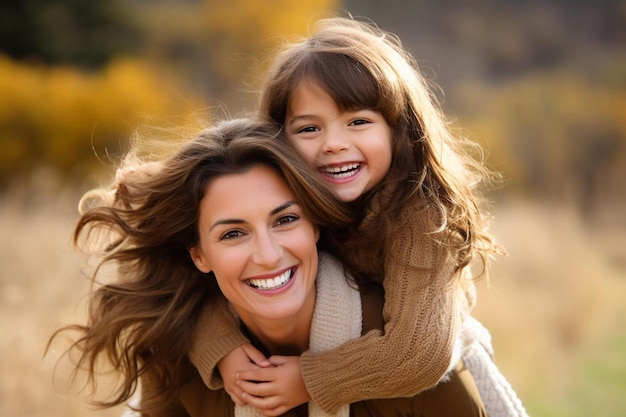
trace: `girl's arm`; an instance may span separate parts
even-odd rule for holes
[[[218,389],[228,384],[228,380],[223,382],[217,372],[218,363],[233,351],[245,344],[249,344],[249,340],[241,333],[238,323],[230,310],[225,297],[216,297],[210,303],[206,303],[196,324],[191,348],[189,352],[189,357],[192,363],[197,369],[205,384],[212,389]],[[245,369],[250,362],[243,360],[239,369]],[[231,384],[235,385],[235,376],[233,372]],[[223,375],[229,379],[231,375]],[[225,387],[229,393],[229,387]]]
[[[435,243],[432,235],[423,233],[430,228],[425,212],[418,213],[414,210],[405,210],[402,214],[403,228],[399,229],[388,251],[394,257],[385,261],[385,303],[383,313],[385,321],[384,334],[378,331],[372,331],[360,338],[349,341],[335,349],[315,354],[308,352],[301,356],[302,377],[311,396],[324,411],[333,414],[341,405],[367,399],[412,396],[437,384],[450,365],[453,348],[465,310],[464,295],[457,280],[452,278],[457,269],[454,261],[446,248]]]

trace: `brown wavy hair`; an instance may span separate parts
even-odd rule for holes
[[[114,264],[116,273],[112,282],[100,286],[90,294],[87,323],[65,326],[53,334],[48,345],[62,332],[73,331],[79,335],[68,349],[68,353],[78,353],[75,370],[86,369],[93,391],[97,386],[99,360],[104,359],[120,374],[121,384],[110,399],[93,401],[98,406],[111,407],[125,402],[136,391],[138,378],[145,372],[157,375],[160,392],[156,392],[152,400],[172,396],[181,382],[195,322],[204,303],[210,302],[220,291],[210,274],[203,274],[193,264],[188,249],[198,244],[198,226],[199,206],[208,183],[219,176],[243,172],[258,164],[272,167],[285,179],[308,218],[321,227],[349,222],[348,211],[331,193],[319,177],[282,141],[277,141],[278,129],[273,124],[250,118],[222,122],[201,132],[167,159],[152,161],[138,161],[137,146],[129,152],[111,188],[94,190],[86,194],[81,201],[84,210],[75,228],[74,241],[78,248],[98,255],[100,261],[91,278],[97,283],[105,265]],[[143,398],[148,405],[152,399]]]
[[[319,20],[312,35],[296,43],[286,44],[276,56],[269,70],[261,95],[261,112],[280,125],[284,125],[290,108],[290,101],[297,86],[303,80],[313,80],[332,97],[340,110],[371,109],[381,113],[393,130],[391,168],[382,182],[352,205],[357,224],[364,216],[372,197],[384,187],[393,187],[393,191],[369,231],[361,231],[361,239],[368,240],[369,255],[362,259],[382,259],[393,233],[394,227],[399,227],[400,212],[408,207],[429,211],[428,215],[436,219],[434,230],[424,230],[444,242],[455,255],[459,268],[467,266],[477,253],[483,266],[480,276],[486,273],[490,255],[503,252],[487,229],[486,222],[479,206],[484,203],[478,188],[490,184],[499,177],[487,169],[482,160],[482,152],[478,144],[458,134],[451,127],[437,101],[433,88],[421,73],[416,62],[394,34],[386,32],[370,23],[347,18],[337,17]],[[352,251],[347,240],[348,246],[339,246],[339,251]],[[343,255],[336,256],[345,261]],[[356,276],[360,271],[352,271]],[[358,243],[355,248],[364,246]]]

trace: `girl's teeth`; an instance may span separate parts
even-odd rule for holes
[[[292,270],[286,271],[278,276],[270,279],[252,279],[248,280],[249,285],[253,287],[258,289],[269,290],[278,288],[286,284],[291,278]]]
[[[353,175],[356,170],[360,167],[360,163],[354,163],[348,164],[342,166],[330,167],[326,167],[321,171],[325,174],[331,176],[335,178],[344,178]]]

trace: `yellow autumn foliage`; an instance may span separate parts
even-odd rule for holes
[[[241,76],[241,63],[249,59],[255,60],[262,58],[278,44],[291,39],[292,35],[306,35],[312,24],[317,20],[335,12],[340,3],[336,0],[313,0],[309,1],[291,0],[273,0],[269,1],[249,0],[204,0],[204,14],[208,35],[215,40],[213,45],[214,64],[218,67],[220,74]]]
[[[509,188],[527,189],[539,194],[549,194],[563,197],[563,193],[581,193],[579,197],[588,199],[614,194],[626,173],[626,91],[609,85],[602,85],[565,69],[550,72],[534,74],[502,86],[481,89],[474,88],[467,91],[479,105],[480,111],[464,121],[464,125],[485,145],[491,161],[497,162],[496,168],[501,171],[510,179]],[[567,190],[569,186],[583,188]]]
[[[232,0],[228,1],[216,0],[204,0],[206,21],[211,32],[216,33],[228,34],[230,39],[234,39],[244,45],[256,44],[260,40],[271,39],[277,36],[287,36],[306,33],[312,23],[319,18],[326,16],[338,7],[338,0],[313,0],[309,1],[287,0],[273,0],[269,1],[249,0]]]
[[[2,150],[0,154],[0,182],[5,182],[12,176],[24,173],[41,163],[63,171],[78,174],[88,172],[110,155],[118,155],[135,128],[145,122],[145,117],[150,117],[150,123],[165,123],[173,118],[180,124],[193,123],[192,115],[196,112],[203,110],[204,104],[199,98],[174,87],[174,83],[151,68],[141,60],[122,58],[113,61],[100,72],[87,74],[71,67],[54,67],[34,66],[16,62],[0,55],[0,142]]]

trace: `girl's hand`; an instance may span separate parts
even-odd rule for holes
[[[242,400],[258,409],[265,416],[271,417],[278,416],[295,407],[311,400],[301,375],[298,356],[273,356],[268,359],[274,367],[260,368],[237,372],[237,383],[242,393]]]
[[[238,372],[247,370],[260,369],[271,366],[271,363],[267,360],[263,354],[249,343],[238,347],[221,359],[217,366],[221,375],[225,389],[235,404],[240,405],[245,405],[247,401],[242,397],[243,391],[237,385],[237,380],[236,376]]]

